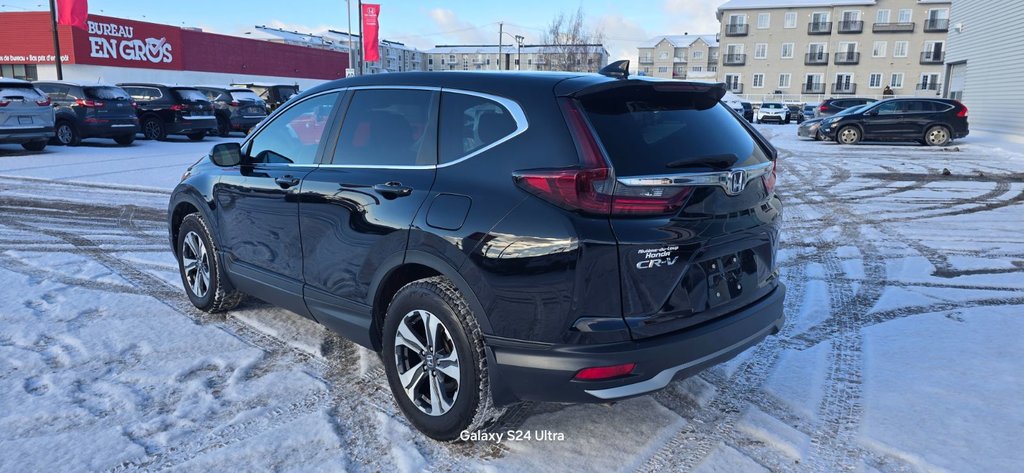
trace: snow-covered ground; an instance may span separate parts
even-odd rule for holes
[[[782,271],[789,289],[785,330],[733,360],[655,394],[607,406],[526,404],[508,413],[492,431],[561,432],[565,439],[440,444],[413,431],[393,404],[377,358],[305,319],[251,299],[224,318],[196,312],[184,297],[166,241],[164,219],[166,199],[183,170],[218,141],[158,143],[143,141],[124,149],[97,140],[79,148],[49,148],[42,154],[22,153],[20,147],[0,145],[0,471],[129,471],[171,469],[185,471],[666,471],[1016,471],[1024,462],[1024,452],[1017,444],[1024,427],[1024,316],[1024,155],[996,140],[968,138],[945,150],[899,145],[847,146],[796,140],[794,126],[764,126],[781,151],[779,190],[786,205]]]

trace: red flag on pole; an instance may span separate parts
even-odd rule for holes
[[[378,19],[380,8],[380,4],[363,4],[361,13],[363,28],[363,35],[362,42],[364,57],[364,61],[376,61],[380,60],[378,46]]]
[[[87,29],[88,4],[87,0],[57,0],[57,4],[58,24],[63,25],[68,25],[83,29]]]

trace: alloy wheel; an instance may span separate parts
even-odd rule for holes
[[[160,124],[154,120],[150,120],[145,123],[144,135],[149,139],[156,139],[160,136],[161,132]]]
[[[209,290],[210,286],[210,268],[209,255],[202,240],[196,232],[190,231],[184,238],[181,251],[182,267],[189,288],[196,297],[203,298]]]
[[[58,126],[56,134],[58,141],[63,145],[69,145],[73,140],[73,131],[69,125],[65,123]]]
[[[458,396],[460,387],[460,361],[455,343],[448,329],[438,317],[426,310],[413,310],[405,315],[399,323],[394,343],[397,370],[402,387],[407,396],[420,411],[431,416],[441,416],[450,411]]]

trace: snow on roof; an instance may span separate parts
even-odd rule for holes
[[[669,41],[676,48],[688,47],[700,38],[711,47],[718,47],[718,41],[715,34],[701,34],[699,35],[665,35],[655,37],[639,45],[638,48],[653,48],[659,43],[664,40]]]
[[[725,10],[770,8],[821,7],[843,6],[858,5],[875,5],[877,0],[730,0],[718,8],[719,11]]]
[[[498,45],[438,45],[433,48],[423,52],[430,54],[494,54],[498,52]],[[555,53],[559,51],[559,47],[551,45],[524,45],[521,49],[522,53],[532,54],[541,53]],[[588,53],[595,54],[608,54],[603,45],[597,44],[589,44],[587,45],[581,45],[587,48]],[[509,54],[520,52],[515,45],[502,45],[502,52]]]

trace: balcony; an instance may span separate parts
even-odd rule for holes
[[[864,23],[863,21],[839,21],[838,33],[843,34],[853,34],[862,33],[863,29]]]
[[[831,94],[847,94],[847,95],[856,93],[856,83],[833,83],[831,89]]]
[[[876,33],[903,33],[905,32],[910,33],[914,32],[916,23],[910,22],[904,22],[902,23],[874,23],[873,26],[872,31]]]
[[[743,93],[743,84],[741,83],[735,82],[737,83],[732,83],[726,82],[726,86],[728,91],[730,92],[740,94],[738,93]]]
[[[944,60],[944,51],[925,51],[921,53],[920,60],[920,64],[924,65],[943,64]]]
[[[949,19],[929,19],[925,21],[923,28],[924,32],[948,32],[949,26]]]
[[[836,52],[834,58],[834,63],[837,65],[854,65],[859,64],[860,56],[860,52]]]
[[[749,24],[727,24],[725,32],[726,36],[747,36],[749,29]]]
[[[828,65],[829,59],[829,53],[809,53],[805,55],[805,65]]]
[[[804,83],[801,87],[801,92],[804,94],[824,94],[825,90],[825,87],[824,83]]]
[[[941,84],[934,82],[928,82],[916,84],[916,90],[937,91],[941,89]]]
[[[827,35],[831,34],[832,30],[832,22],[812,22],[808,24],[808,29],[807,33],[810,35]]]
[[[745,65],[746,61],[746,54],[724,54],[723,57],[723,65],[730,66],[740,66]]]

